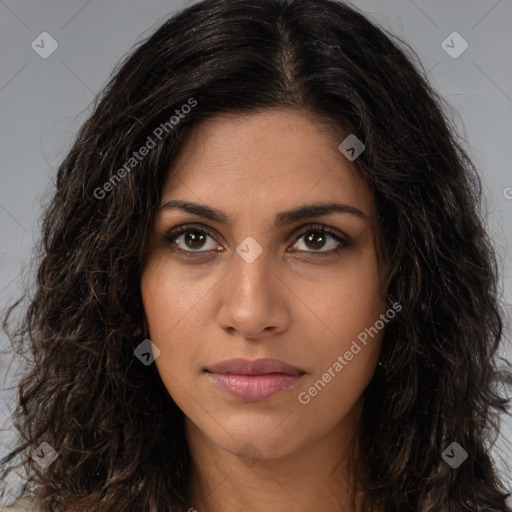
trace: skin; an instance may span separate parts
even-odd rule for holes
[[[377,259],[373,227],[374,205],[370,190],[337,147],[344,137],[305,112],[286,109],[237,116],[222,114],[201,123],[189,133],[171,167],[162,189],[162,202],[178,199],[206,205],[222,210],[230,219],[230,226],[176,209],[160,210],[153,226],[141,288],[149,335],[161,354],[154,360],[165,387],[185,415],[186,434],[193,461],[191,510],[214,512],[255,511],[289,512],[354,510],[349,507],[349,450],[358,431],[364,389],[372,378],[379,356],[384,328],[305,405],[298,401],[298,394],[309,389],[348,349],[357,336],[385,313],[384,272]],[[297,386],[259,402],[236,399],[213,383],[203,368],[235,356],[253,360],[270,356],[302,368],[306,372]],[[332,201],[344,203],[361,210],[366,218],[346,213],[335,213],[273,228],[276,213],[307,204]],[[173,246],[196,254],[196,259],[174,252],[163,236],[172,229],[190,222],[213,233],[195,245],[187,245],[185,235],[175,237]],[[326,232],[324,242],[308,242],[301,228],[320,223],[344,234],[352,240],[338,253],[330,252],[340,244]],[[262,253],[249,264],[235,250],[249,235],[262,247]]]

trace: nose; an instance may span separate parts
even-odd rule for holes
[[[278,264],[273,265],[269,254],[264,250],[255,260],[250,263],[234,252],[230,265],[230,269],[219,285],[219,303],[217,315],[217,323],[229,334],[252,340],[256,340],[283,332],[288,329],[290,322],[290,291],[279,274]]]

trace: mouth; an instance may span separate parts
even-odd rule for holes
[[[262,401],[280,392],[294,388],[306,373],[304,370],[279,360],[266,358],[253,361],[242,359],[233,359],[221,362],[204,369],[205,373],[223,390],[236,398],[246,401]]]

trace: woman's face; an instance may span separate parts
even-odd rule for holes
[[[162,206],[156,218],[141,286],[150,339],[161,351],[155,362],[166,389],[186,416],[187,433],[234,454],[248,447],[262,459],[278,458],[312,446],[326,436],[335,437],[356,430],[362,393],[372,377],[378,359],[383,328],[375,334],[375,324],[384,312],[384,276],[379,269],[371,220],[374,214],[373,195],[341,152],[334,134],[299,111],[281,110],[236,117],[222,114],[197,126],[187,137],[169,172],[162,191]],[[342,203],[338,211],[312,216],[287,214],[310,205]],[[278,366],[218,365],[234,358],[252,361],[271,357],[293,367]],[[171,200],[192,203],[217,213],[215,219],[170,205]],[[188,224],[186,232],[165,238],[172,229]],[[333,233],[320,231],[325,226]]]

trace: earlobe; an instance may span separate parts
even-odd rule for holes
[[[149,337],[146,335],[148,334],[147,323],[145,316],[146,315],[143,315],[142,324],[137,327],[133,333],[132,333],[134,337],[137,337],[143,334],[144,334],[145,337]]]

